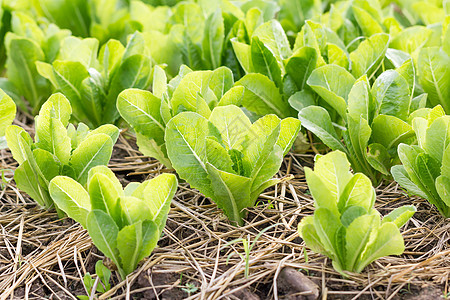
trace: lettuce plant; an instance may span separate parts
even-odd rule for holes
[[[74,37],[69,37],[63,40],[60,52],[57,58],[52,64],[37,61],[37,69],[39,73],[50,81],[55,89],[67,96],[74,110],[73,118],[87,123],[92,126],[97,127],[103,124],[114,123],[119,117],[116,107],[116,100],[118,95],[122,90],[133,87],[145,89],[149,86],[151,74],[151,59],[148,55],[142,35],[137,32],[130,37],[126,48],[118,40],[110,40],[101,47],[100,51],[97,56],[99,43],[97,39],[91,38],[81,39]]]
[[[444,18],[444,17],[450,13],[450,7],[448,1],[417,1],[399,0],[394,3],[402,10],[397,10],[398,17],[404,24],[408,25],[423,24],[429,26],[441,22]]]
[[[119,39],[124,42],[126,41],[126,36],[130,34],[141,27],[130,20],[129,11],[129,5],[128,1],[122,0],[41,0],[37,1],[32,1],[34,10],[38,16],[47,18],[50,22],[55,24],[62,28],[70,29],[74,36],[89,37],[93,37],[98,38],[102,44],[111,38]]]
[[[390,59],[400,56],[409,56],[413,58],[416,68],[418,79],[417,86],[428,94],[428,103],[430,107],[441,105],[447,113],[450,113],[450,71],[448,67],[450,64],[450,32],[449,28],[450,20],[450,9],[447,7],[447,13],[441,5],[443,2],[433,3],[429,1],[400,1],[404,15],[411,24],[422,24],[408,27],[393,35],[390,45],[392,49],[387,53]]]
[[[421,49],[418,56],[418,72],[419,82],[424,91],[428,93],[429,102],[433,106],[440,104],[449,115],[450,111],[450,41],[450,31],[449,27],[450,19],[448,15],[443,30],[441,46],[426,47]]]
[[[423,89],[428,95],[428,101],[430,106],[442,105],[446,112],[450,113],[450,72],[448,66],[450,62],[450,32],[449,28],[450,18],[450,9],[447,1],[415,1],[401,0],[389,5],[386,9],[382,9],[379,1],[345,1],[332,5],[329,12],[321,17],[321,24],[336,32],[349,50],[360,45],[358,41],[360,36],[370,37],[374,35],[389,34],[390,39],[389,46],[386,50],[387,66],[400,58],[412,58],[414,62],[418,79],[416,84],[418,89]],[[367,61],[371,53],[367,46],[365,51],[358,54],[362,61]],[[324,45],[321,35],[318,35],[319,44]],[[330,54],[330,46],[327,53]]]
[[[282,180],[272,178],[279,170],[284,156],[289,150],[300,129],[300,123],[297,119],[289,118],[281,120],[276,115],[266,115],[252,124],[249,119],[239,107],[233,105],[214,107],[208,119],[196,112],[183,112],[175,116],[168,122],[165,133],[165,138],[168,156],[179,176],[206,196],[212,199],[233,223],[242,225],[246,213],[245,208],[253,206],[259,195],[265,189],[278,183]]]
[[[323,8],[322,1],[311,1],[311,0],[299,2],[297,1],[283,0],[279,0],[278,3],[280,7],[280,10],[278,14],[278,19],[286,32],[290,32],[295,33],[299,32],[306,21],[315,17],[323,13]]]
[[[325,65],[314,70],[308,80],[308,84],[323,98],[328,106],[333,108],[342,120],[340,124],[333,123],[330,114],[325,108],[317,106],[309,106],[302,109],[298,114],[303,126],[315,134],[325,144],[333,150],[339,150],[347,154],[354,171],[364,173],[375,183],[379,182],[381,174],[388,176],[390,168],[398,160],[397,147],[401,142],[412,143],[414,139],[414,132],[410,124],[411,120],[411,113],[416,109],[426,105],[426,93],[414,98],[414,70],[411,58],[397,69],[384,71],[375,81],[371,87],[366,75],[357,80],[343,68],[335,65]]]
[[[415,20],[414,26],[405,28],[403,21],[393,8],[383,10],[379,1],[341,1],[330,5],[330,10],[320,16],[321,8],[310,2],[302,3],[297,9],[309,14],[316,11],[316,15],[304,23],[302,29],[295,37],[293,48],[281,26],[275,19],[265,23],[258,22],[257,14],[247,14],[242,30],[231,40],[235,54],[246,74],[241,80],[243,85],[253,87],[257,85],[265,87],[265,95],[276,95],[267,84],[258,83],[264,80],[264,76],[273,81],[280,91],[276,97],[272,96],[271,99],[287,98],[292,107],[298,110],[310,105],[325,106],[331,113],[329,101],[324,102],[324,92],[327,93],[327,85],[322,86],[322,92],[318,91],[315,82],[307,82],[315,69],[328,65],[336,65],[346,69],[356,80],[365,74],[372,84],[382,70],[400,67],[406,60],[413,59],[415,72],[418,76],[414,83],[417,96],[424,91],[428,94],[428,105],[433,106],[440,104],[446,109],[450,83],[448,74],[449,54],[449,17],[445,17],[442,8],[433,8],[437,16],[427,21]],[[341,87],[342,94],[348,94],[349,90]],[[421,22],[425,22],[428,26],[416,25]],[[331,85],[338,80],[331,80]],[[331,108],[336,109],[335,105],[331,104]],[[334,88],[340,88],[338,83]],[[332,120],[337,121],[334,115]]]
[[[166,144],[164,137],[167,124],[172,117],[184,111],[193,111],[209,119],[212,109],[217,106],[222,106],[231,104],[244,106],[247,110],[256,113],[270,112],[268,104],[256,96],[250,101],[244,100],[245,89],[241,86],[233,86],[233,74],[231,70],[225,67],[221,67],[213,71],[193,71],[184,66],[180,70],[180,74],[167,83],[166,73],[157,65],[153,74],[153,85],[152,92],[136,89],[128,89],[119,94],[117,101],[117,107],[122,117],[135,129],[137,137],[137,143],[141,152],[157,159],[169,168],[171,163],[167,156]]]
[[[292,49],[282,26],[275,19],[253,28],[247,39],[245,35],[231,39],[236,56],[247,74],[236,83],[242,85],[247,89],[243,99],[251,98],[255,94],[265,95],[265,100],[272,105],[272,112],[282,117],[293,114],[292,109],[288,107],[287,102],[294,108],[298,110],[309,105],[323,105],[324,92],[327,93],[326,89],[333,88],[340,89],[339,92],[348,94],[349,90],[344,90],[348,85],[348,81],[353,77],[359,78],[365,74],[370,80],[383,62],[389,43],[389,35],[382,33],[374,34],[362,42],[351,52],[337,34],[324,25],[310,20],[306,22],[302,29],[298,34]],[[319,71],[313,76],[315,70],[326,65],[330,68],[339,67],[351,75],[343,77],[344,87],[340,88],[338,83],[330,82],[331,88],[324,84],[319,91],[315,87],[317,82],[311,81],[311,77],[319,77],[324,78],[324,74],[318,76]],[[331,103],[331,107],[336,109],[334,101]],[[337,76],[342,74],[335,72]]]
[[[316,14],[310,18],[321,23],[336,32],[349,49],[357,46],[361,36],[369,37],[375,34],[382,33],[388,33],[392,39],[397,39],[396,45],[401,47],[413,49],[415,48],[420,49],[420,45],[415,43],[424,38],[422,29],[428,27],[434,30],[436,25],[444,20],[445,16],[444,10],[442,6],[444,1],[411,1],[407,0],[389,1],[374,1],[358,0],[354,1],[348,0],[331,3],[327,12],[321,13],[316,8]],[[320,10],[320,4],[315,2],[314,5],[319,5]],[[313,3],[308,3],[310,7]],[[395,45],[394,49],[398,49]]]
[[[315,50],[309,47],[305,48],[292,50],[286,34],[278,21],[272,20],[262,24],[261,12],[256,9],[247,12],[247,21],[241,25],[242,29],[238,33],[231,41],[235,54],[246,75],[236,83],[245,87],[246,91],[245,98],[251,99],[255,95],[264,95],[266,101],[271,106],[272,110],[270,113],[275,113],[281,117],[289,116],[294,114],[293,110],[289,106],[286,97],[303,88],[304,82],[316,65],[317,58]]]
[[[18,1],[5,0],[0,3],[0,29],[1,27],[0,34],[0,69],[3,70],[5,66],[4,66],[6,59],[5,35],[12,30],[12,26],[11,21],[13,12],[18,11],[24,11],[28,9],[30,5],[29,1],[22,0]]]
[[[50,181],[50,194],[55,204],[70,217],[81,224],[89,233],[93,242],[100,251],[114,262],[122,279],[135,270],[140,261],[151,254],[161,235],[167,219],[171,201],[177,189],[177,180],[174,174],[163,174],[142,183],[130,183],[124,190],[112,171],[104,166],[97,166],[89,170],[86,188],[72,178],[65,176],[57,176]]]
[[[0,150],[5,148],[8,146],[6,145],[5,132],[6,128],[12,123],[15,117],[16,113],[16,106],[13,100],[4,92],[0,89]]]
[[[225,66],[231,69],[236,78],[240,78],[243,73],[233,52],[230,39],[241,33],[242,24],[246,18],[245,12],[257,6],[261,21],[273,18],[276,12],[276,3],[271,1],[254,3],[250,2],[228,1],[203,1],[196,3],[198,1],[183,1],[172,7],[155,7],[139,1],[135,1],[130,3],[130,14],[132,21],[140,24],[152,57],[159,64],[167,64],[168,75],[175,76],[179,67],[184,64],[195,70],[215,69],[221,66]]]
[[[325,255],[332,259],[333,267],[345,277],[347,271],[359,273],[369,264],[380,257],[391,255],[401,255],[404,250],[404,241],[399,229],[403,225],[410,219],[416,210],[414,206],[405,206],[397,208],[381,219],[380,213],[373,208],[376,198],[376,194],[369,178],[360,173],[353,174],[349,171],[350,165],[344,153],[339,151],[334,151],[322,156],[316,156],[316,160],[314,170],[305,167],[305,173],[308,186],[314,199],[315,207],[314,215],[303,218],[298,228],[299,233],[308,247],[314,251]]]
[[[251,20],[244,24],[243,31],[248,34],[242,34],[232,39],[233,48],[241,66],[247,74],[255,73],[259,73],[265,76],[274,82],[277,87],[283,90],[283,85],[287,79],[284,78],[287,72],[292,73],[296,79],[294,85],[301,84],[301,77],[309,75],[304,72],[310,73],[316,67],[316,56],[305,53],[294,53],[291,47],[287,37],[280,23],[275,20],[271,20],[265,23],[261,22],[260,13],[256,10],[248,13],[248,18]],[[289,66],[286,65],[289,63],[289,58],[294,56],[299,59],[292,59]],[[304,63],[310,65],[308,68],[299,67]],[[293,69],[297,69],[295,73]]]
[[[49,194],[49,182],[57,175],[69,176],[83,185],[87,183],[88,171],[93,167],[99,165],[106,165],[110,159],[113,147],[119,135],[119,129],[112,125],[104,125],[91,132],[85,124],[79,123],[77,130],[69,121],[71,114],[71,107],[69,101],[61,94],[54,94],[43,104],[38,115],[35,119],[35,134],[34,141],[26,131],[20,127],[12,125],[6,129],[6,140],[15,160],[19,163],[19,167],[15,170],[14,178],[18,187],[29,195],[41,206],[48,209],[54,206]]]
[[[410,193],[426,199],[437,208],[442,215],[446,217],[450,217],[450,198],[449,194],[450,186],[450,116],[446,115],[441,107],[437,106],[426,115],[416,117],[413,121],[413,127],[417,137],[418,145],[409,145],[401,143],[398,147],[398,152],[402,165],[393,166],[391,171],[394,178],[398,183]]]
[[[27,101],[33,114],[37,113],[43,103],[51,93],[51,86],[47,80],[38,73],[36,66],[36,61],[42,61],[50,63],[54,61],[59,52],[61,40],[70,35],[70,31],[66,30],[61,30],[53,24],[43,25],[38,24],[35,19],[23,12],[13,12],[11,22],[11,32],[8,32],[5,37],[5,45],[7,54],[6,69],[7,79],[1,83],[2,88],[8,93],[13,96],[15,101],[20,105],[23,110],[27,110],[27,105],[23,103],[22,96]]]

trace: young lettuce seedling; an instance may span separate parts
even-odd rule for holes
[[[112,152],[113,146],[118,138],[119,132],[118,128],[112,125],[104,125],[91,132],[85,124],[79,123],[77,130],[69,121],[72,110],[69,102],[63,95],[58,93],[51,96],[42,106],[38,115],[35,119],[35,137],[34,141],[26,131],[20,127],[12,125],[6,129],[6,140],[15,160],[20,164],[16,170],[14,177],[18,187],[29,195],[41,206],[48,209],[54,206],[48,191],[49,182],[57,175],[66,175],[77,181],[82,185],[86,184],[89,170],[93,167],[99,165],[105,165],[109,162]]]
[[[174,174],[162,174],[141,184],[131,183],[123,190],[119,181],[111,170],[104,166],[97,166],[89,171],[86,190],[80,183],[69,177],[63,176],[56,176],[50,183],[50,195],[60,209],[88,230],[94,245],[115,263],[122,279],[135,270],[139,262],[150,254],[156,246],[165,225],[171,202],[177,188],[177,180]]]
[[[5,148],[7,147],[5,135],[5,131],[8,126],[12,123],[15,117],[16,113],[16,106],[13,100],[4,92],[0,88],[0,150]]]
[[[400,255],[404,250],[404,241],[399,229],[403,225],[410,219],[416,210],[414,206],[404,206],[396,209],[382,219],[378,211],[373,208],[376,198],[375,191],[369,178],[361,173],[352,174],[349,170],[350,165],[345,154],[340,151],[334,151],[323,156],[316,156],[315,170],[305,167],[305,172],[307,183],[315,202],[315,208],[314,215],[303,218],[298,228],[299,233],[308,247],[314,251],[325,255],[332,259],[333,267],[345,277],[345,271],[360,273],[368,264],[381,257],[391,255]]]
[[[210,115],[209,119],[195,112],[183,112],[175,116],[168,122],[165,134],[165,138],[168,156],[179,176],[187,181],[192,187],[197,189],[207,197],[212,199],[233,223],[242,225],[246,207],[252,207],[262,191],[282,181],[272,178],[279,170],[284,156],[290,149],[300,129],[300,121],[294,118],[288,118],[281,120],[276,115],[267,115],[259,119],[253,124],[239,107],[231,105],[214,108]]]
[[[393,176],[396,181],[411,194],[417,195],[427,200],[436,207],[443,216],[450,217],[450,141],[450,116],[446,115],[442,107],[438,106],[429,112],[428,116],[416,117],[413,121],[413,127],[417,137],[418,145],[409,145],[401,143],[398,147],[398,151],[400,159],[403,165],[395,165],[391,170]]]
[[[38,72],[50,81],[56,90],[61,91],[69,99],[74,111],[74,118],[95,127],[117,121],[119,114],[116,108],[116,101],[119,93],[128,88],[148,88],[150,81],[152,67],[150,58],[142,35],[137,32],[130,37],[126,49],[118,40],[110,40],[98,51],[99,43],[97,39],[91,38],[81,39],[74,37],[68,37],[62,41],[62,45],[57,59],[51,64],[43,62],[36,62]]]

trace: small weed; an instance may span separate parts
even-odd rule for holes
[[[85,286],[86,290],[89,294],[88,296],[82,295],[76,296],[81,300],[86,300],[90,299],[93,294],[94,296],[96,292],[100,293],[104,293],[108,291],[111,287],[109,282],[111,277],[111,271],[105,266],[101,260],[96,262],[95,269],[97,278],[93,278],[90,273],[86,273],[83,278],[83,282]],[[93,290],[96,289],[94,293]]]
[[[198,287],[193,284],[188,282],[189,283],[186,283],[184,287],[180,288],[185,292],[188,293],[188,296],[191,296],[191,294],[196,292],[198,289]]]
[[[13,172],[13,170],[11,169],[2,169],[1,171],[0,169],[1,173],[1,179],[0,186],[2,190],[6,188],[6,183],[7,185],[10,181],[11,183],[12,178],[7,178],[5,174],[6,171],[10,171]]]
[[[192,295],[190,294],[197,292],[198,290],[198,288],[195,284],[188,282],[184,285],[181,285],[182,283],[183,272],[182,274],[181,272],[180,277],[180,286],[181,290],[189,294],[187,295],[190,296]]]
[[[267,209],[274,209],[274,205],[272,200],[268,200],[268,204]],[[255,206],[257,207],[260,206],[264,205],[264,202],[262,201],[258,201]]]
[[[245,278],[248,278],[249,274],[249,270],[250,254],[257,241],[261,236],[262,234],[271,228],[280,224],[274,224],[270,226],[269,226],[261,231],[255,238],[255,240],[251,243],[250,239],[250,235],[248,235],[247,239],[241,238],[236,239],[229,242],[224,246],[235,244],[234,243],[242,242],[244,248],[245,256],[240,253],[236,251],[237,253],[241,258],[241,259],[245,261],[245,273],[244,271]],[[232,253],[227,257],[226,263],[228,264],[229,258],[231,257]]]

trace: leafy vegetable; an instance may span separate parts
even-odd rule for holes
[[[317,106],[309,106],[300,110],[299,117],[304,127],[311,131],[329,147],[333,150],[340,150],[346,154],[354,171],[366,174],[375,183],[379,182],[381,174],[387,176],[391,167],[398,159],[396,151],[398,145],[402,142],[413,142],[414,132],[410,124],[410,114],[417,108],[422,107],[426,104],[421,99],[426,100],[426,94],[413,98],[414,84],[410,83],[409,73],[414,83],[414,71],[411,58],[395,70],[388,70],[379,75],[371,87],[366,75],[357,80],[343,68],[335,65],[325,65],[314,70],[308,80],[308,84],[320,95],[325,102],[337,112],[342,121],[343,125],[333,123],[330,114],[325,108]]]
[[[283,118],[291,116],[295,114],[284,97],[280,93],[278,89],[270,79],[264,75],[256,73],[246,74],[240,81],[236,82],[235,86],[241,86],[245,87],[241,102],[243,106],[259,115],[271,114],[275,114],[280,117]]]
[[[409,145],[401,143],[398,147],[398,151],[400,159],[403,165],[395,165],[391,170],[394,179],[411,194],[420,196],[426,199],[438,209],[440,213],[446,217],[450,217],[450,200],[448,192],[450,188],[450,174],[449,170],[450,162],[450,116],[446,116],[441,106],[437,106],[426,115],[422,117],[417,117],[413,119],[413,127],[418,141],[418,145]]]
[[[0,69],[3,70],[5,66],[4,66],[6,59],[5,35],[12,30],[12,26],[11,21],[13,12],[18,11],[24,11],[29,9],[29,1],[22,0],[16,1],[11,1],[5,0],[0,3]]]
[[[218,101],[222,96],[226,92],[230,89],[233,82],[232,74],[230,70],[224,67],[220,68],[215,71],[197,71],[193,72],[187,67],[180,68],[180,74],[168,83],[166,73],[160,67],[156,66],[154,70],[153,88],[153,92],[136,89],[127,89],[120,93],[117,100],[117,108],[123,118],[135,129],[137,136],[137,143],[141,152],[149,156],[154,157],[168,167],[170,167],[171,163],[167,156],[167,152],[164,138],[164,134],[167,122],[175,115],[185,110],[194,111],[204,114],[207,118],[211,112],[210,107],[216,106]]]
[[[321,1],[317,1],[311,0],[302,1],[280,0],[279,3],[280,7],[280,11],[278,15],[279,20],[286,32],[292,31],[293,32],[298,32],[306,20],[311,19],[316,16],[322,13]]]
[[[16,106],[12,99],[5,93],[0,89],[0,150],[5,148],[8,146],[6,145],[5,132],[7,126],[11,125],[11,124],[15,117],[16,113]]]
[[[64,38],[58,57],[52,64],[41,62],[37,62],[37,69],[40,74],[49,80],[56,89],[66,95],[74,110],[74,118],[87,123],[95,127],[109,123],[114,123],[119,117],[116,107],[116,101],[118,94],[123,90],[131,87],[144,89],[149,86],[151,73],[151,60],[147,52],[144,40],[141,34],[136,31],[130,38],[126,47],[116,40],[110,40],[102,46],[97,57],[99,43],[97,39],[91,38],[81,39],[73,37]]]
[[[141,260],[150,255],[156,246],[165,225],[171,202],[177,188],[177,180],[174,174],[163,174],[139,184],[131,183],[123,190],[120,183],[111,170],[104,166],[96,166],[89,171],[86,188],[72,178],[64,176],[57,176],[50,181],[50,194],[56,205],[70,217],[87,229],[93,242],[100,251],[114,262],[122,279],[134,271]]]
[[[168,64],[167,71],[170,76],[175,76],[179,67],[183,64],[188,66],[194,70],[215,69],[221,66],[226,66],[233,70],[234,75],[239,78],[242,72],[232,50],[230,39],[235,36],[242,33],[241,29],[245,14],[238,2],[224,1],[202,1],[198,3],[194,1],[182,1],[172,8],[166,7],[156,7],[137,1],[130,3],[130,16],[133,22],[140,24],[152,57],[157,64]],[[250,8],[259,5],[248,2]],[[265,10],[260,4],[261,10]]]
[[[33,7],[37,14],[46,18],[51,22],[62,28],[70,29],[75,36],[88,37],[93,37],[98,38],[102,44],[111,38],[119,39],[124,43],[127,35],[141,28],[130,20],[129,9],[127,1],[119,0],[41,0],[39,1],[33,1]]]
[[[308,247],[314,251],[325,255],[332,259],[333,267],[344,276],[348,276],[345,271],[360,273],[369,264],[379,258],[389,255],[401,255],[404,250],[404,242],[399,230],[412,216],[416,210],[414,206],[405,206],[397,208],[381,219],[380,213],[373,208],[376,198],[376,194],[369,178],[360,173],[352,174],[349,170],[350,165],[344,153],[339,151],[334,151],[323,156],[317,156],[314,170],[305,167],[305,172],[307,183],[315,202],[315,208],[314,215],[303,218],[298,228],[299,233]]]
[[[167,124],[172,117],[184,111],[193,111],[209,119],[212,109],[217,106],[232,105],[242,105],[253,115],[263,115],[277,110],[281,115],[285,115],[286,108],[289,112],[289,106],[278,98],[279,102],[272,101],[264,89],[270,89],[275,97],[280,94],[269,79],[259,74],[255,74],[255,80],[246,82],[247,88],[242,87],[243,81],[239,81],[233,85],[233,75],[230,69],[221,67],[213,71],[192,71],[184,65],[180,70],[180,74],[168,83],[165,72],[157,65],[154,70],[153,81],[153,92],[136,89],[128,89],[119,94],[117,101],[117,108],[123,118],[135,129],[137,136],[137,143],[141,151],[146,155],[156,158],[169,168],[171,163],[167,156],[166,143],[164,136]]]
[[[111,272],[103,263],[100,259],[95,265],[95,272],[98,278],[97,285],[95,280],[88,271],[83,277],[83,283],[89,295],[92,295],[94,286],[96,286],[95,292],[104,293],[110,290],[111,286],[110,284]],[[80,296],[76,296],[81,300],[88,300],[90,296],[79,295]]]
[[[282,113],[275,108],[272,112],[283,118],[291,113],[287,100],[281,92],[286,91],[291,85],[295,90],[303,88],[303,79],[309,75],[316,65],[316,57],[314,49],[303,48],[293,53],[286,34],[281,25],[277,20],[273,20],[263,23],[257,18],[261,15],[248,11],[247,14],[248,21],[243,26],[246,30],[251,32],[248,37],[244,35],[235,37],[231,39],[232,45],[236,56],[241,66],[247,74],[237,83],[242,85],[253,93],[244,96],[244,98],[252,98],[253,94],[261,96],[266,95],[266,101],[283,109]],[[255,27],[250,31],[250,27],[255,23]],[[251,73],[259,73],[258,75]],[[283,103],[284,107],[280,106]]]
[[[5,37],[5,44],[7,55],[6,67],[7,69],[7,81],[9,85],[5,82],[0,83],[3,89],[12,96],[17,95],[13,98],[21,107],[23,110],[27,110],[27,105],[23,102],[22,97],[26,99],[31,107],[32,114],[36,114],[39,110],[42,104],[51,93],[51,87],[48,81],[38,73],[35,63],[38,61],[53,62],[59,52],[61,41],[66,37],[70,35],[70,31],[66,30],[61,30],[53,24],[42,26],[36,22],[34,18],[23,12],[13,12],[11,21],[12,31],[7,33]]]
[[[237,83],[242,85],[247,89],[243,101],[250,102],[254,95],[263,95],[262,99],[271,105],[269,113],[276,113],[279,117],[293,116],[293,111],[288,107],[287,102],[294,108],[298,110],[311,105],[322,105],[321,98],[326,100],[328,104],[340,114],[345,114],[345,100],[356,78],[366,75],[369,80],[374,77],[384,61],[390,39],[389,35],[382,32],[375,33],[363,41],[351,52],[340,37],[324,24],[308,20],[296,37],[292,50],[287,37],[280,24],[275,20],[271,20],[258,26],[249,37],[247,43],[246,37],[236,37],[231,40],[236,55],[242,67],[247,74]],[[257,88],[257,92],[249,93]]]
[[[429,48],[425,48],[420,51],[418,61],[419,81],[424,90],[428,93],[429,100],[432,106],[440,104],[448,114],[450,111],[450,58],[450,54],[445,52],[442,48],[436,47],[431,47]]]
[[[229,105],[214,108],[208,119],[196,112],[183,112],[175,116],[168,122],[165,134],[165,138],[168,156],[179,176],[187,181],[192,187],[197,189],[216,203],[233,223],[242,225],[246,213],[245,208],[253,206],[260,193],[267,188],[281,181],[281,179],[271,179],[279,170],[284,156],[289,150],[300,129],[300,122],[292,117],[281,120],[276,115],[266,115],[252,124],[246,115],[237,106]]]
[[[69,121],[72,111],[68,100],[61,94],[53,94],[44,104],[35,120],[35,142],[24,129],[14,125],[9,126],[6,130],[6,140],[14,158],[20,164],[15,173],[14,178],[18,187],[36,201],[39,205],[48,209],[54,206],[49,194],[48,184],[55,176],[62,175],[71,177],[82,185],[86,184],[89,170],[95,166],[108,164],[111,156],[113,147],[119,135],[119,131],[114,125],[104,125],[91,132],[85,124],[79,123],[77,130]]]

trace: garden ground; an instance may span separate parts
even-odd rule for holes
[[[157,248],[126,281],[121,282],[113,272],[110,291],[98,297],[104,299],[312,299],[316,297],[306,290],[313,288],[324,299],[446,299],[449,292],[450,256],[449,244],[450,240],[450,224],[425,200],[415,197],[409,197],[394,183],[378,186],[376,208],[384,215],[399,206],[413,203],[419,210],[405,226],[403,233],[406,249],[403,255],[382,258],[368,266],[362,273],[343,278],[333,270],[330,260],[305,248],[296,230],[301,217],[313,214],[313,201],[308,192],[303,170],[304,166],[312,167],[315,147],[308,154],[290,154],[286,158],[278,176],[287,178],[284,182],[262,194],[256,207],[250,209],[245,226],[238,228],[231,225],[209,200],[182,182],[173,201],[166,228]],[[56,213],[41,210],[27,195],[19,192],[13,181],[7,183],[17,165],[8,150],[0,150],[0,169],[7,169],[2,177],[0,195],[0,283],[1,299],[77,299],[76,295],[87,295],[81,279],[86,272],[94,273],[95,262],[105,258],[93,245],[86,231],[78,224],[69,219],[59,220]],[[124,185],[131,181],[140,181],[163,172],[172,172],[154,160],[142,156],[138,151],[134,140],[128,132],[124,131],[118,141],[110,165]],[[30,118],[22,114],[14,122],[32,132]],[[253,247],[246,257],[243,240]],[[248,276],[246,276],[246,259],[248,259]],[[297,289],[289,283],[297,282]],[[105,265],[112,267],[108,261],[104,260]],[[313,281],[308,281],[300,273]]]

